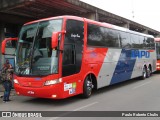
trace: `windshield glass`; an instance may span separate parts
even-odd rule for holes
[[[158,61],[160,58],[160,42],[157,42],[156,44],[156,48],[157,58]]]
[[[62,27],[62,19],[57,19],[55,20],[45,21],[33,24],[23,26],[21,30],[18,43],[18,47],[16,53],[16,61],[15,71],[17,74],[24,75],[46,75],[59,72],[58,71],[58,57],[57,50],[51,48],[51,37],[53,32],[57,31],[61,31]]]

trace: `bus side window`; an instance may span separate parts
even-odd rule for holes
[[[124,48],[131,48],[130,39],[129,33],[123,32],[124,31],[119,31],[119,38],[121,43],[121,47]]]

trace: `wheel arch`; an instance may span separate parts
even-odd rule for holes
[[[87,76],[89,76],[92,80],[94,88],[93,89],[97,90],[97,78],[95,74],[96,73],[90,72],[89,72],[86,74],[85,75],[83,79],[83,83],[84,85],[84,81]]]
[[[147,64],[143,64],[142,67],[142,71],[145,66],[146,70],[148,68],[147,65]]]
[[[151,74],[153,72],[152,69],[152,65],[150,64],[149,63],[148,67],[151,71]]]

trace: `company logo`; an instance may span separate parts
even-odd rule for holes
[[[2,117],[11,117],[11,112],[2,112]]]
[[[145,58],[149,58],[150,56],[150,52],[148,51],[143,51],[135,50],[131,50],[131,56],[132,58],[136,58],[136,57],[140,58],[144,57]]]
[[[41,78],[35,78],[35,80],[41,80]]]
[[[97,53],[95,52],[91,52],[90,55],[90,57],[95,58],[93,57],[97,57]]]
[[[35,95],[34,91],[29,91],[26,93],[31,94],[33,95],[34,93]]]

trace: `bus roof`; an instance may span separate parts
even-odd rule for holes
[[[92,20],[85,18],[75,16],[63,15],[65,16],[61,16],[46,18],[42,19],[29,22],[23,25],[26,25],[38,22],[44,21],[61,18],[72,19],[83,21],[87,21],[85,22],[89,23],[105,27],[118,30],[121,31],[127,32],[135,34],[144,36],[154,38],[152,35],[149,35],[145,34],[130,30],[129,29],[118,26],[103,22],[100,22]]]
[[[72,19],[79,20],[83,21],[84,19],[85,18],[74,16],[65,15],[63,16],[59,16],[46,18],[32,21],[30,22],[25,23],[24,25],[32,24],[38,22],[50,20],[55,19],[68,18]]]

